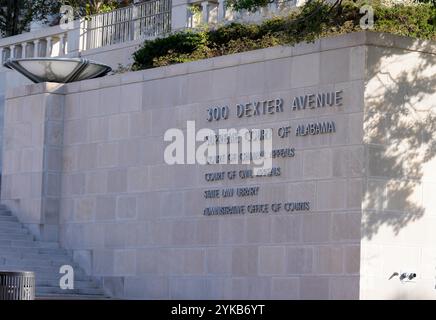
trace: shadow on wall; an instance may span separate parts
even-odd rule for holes
[[[368,47],[368,80],[366,84],[364,122],[365,126],[366,166],[368,181],[364,195],[362,226],[362,238],[372,239],[382,226],[389,226],[396,235],[410,223],[422,218],[426,210],[421,201],[422,180],[426,165],[434,158],[436,151],[436,55],[426,53],[379,47]],[[409,42],[416,45],[417,40],[400,40]],[[431,52],[430,45],[423,51]],[[436,169],[432,176],[436,176]]]

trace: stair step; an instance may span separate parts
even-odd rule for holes
[[[10,248],[11,246],[11,241],[7,240],[0,240],[0,250],[2,250],[2,248]]]
[[[58,287],[59,285],[59,279],[42,279],[36,278],[36,284],[37,286],[50,287]],[[98,288],[98,284],[91,280],[89,281],[78,280],[74,280],[74,287],[79,289],[80,288]]]
[[[74,294],[95,295],[104,295],[104,291],[98,288],[76,288],[72,289],[64,290],[57,286],[57,287],[38,286],[37,288],[36,286],[36,295],[47,294],[70,294],[68,295]]]
[[[33,267],[47,267],[58,268],[58,269],[63,265],[71,265],[74,269],[75,270],[81,268],[74,263],[75,262],[69,261],[67,260],[69,259],[65,259],[65,261],[55,261],[48,259],[30,259],[26,257],[25,258],[21,258],[3,257],[4,260],[3,265],[10,265],[26,267],[32,268]],[[1,257],[0,260],[1,262]]]
[[[0,227],[0,234],[20,233],[23,234],[29,234],[29,231],[26,229],[20,226],[15,226],[17,227]]]
[[[0,254],[20,253],[24,255],[27,254],[43,255],[48,256],[48,255],[59,256],[71,257],[71,255],[67,250],[60,248],[50,248],[28,247],[12,247],[11,245],[11,241],[2,240],[0,243]],[[1,243],[3,241],[4,242],[8,242],[8,246],[2,246]]]
[[[70,257],[72,256],[69,250],[68,250],[61,248],[57,247],[59,248],[38,248],[38,251],[36,252],[43,254],[49,254],[49,255],[53,254],[60,255],[64,255],[68,257]]]
[[[33,241],[33,236],[29,234],[13,233],[0,233],[0,240],[18,240]]]
[[[31,271],[35,271],[33,272],[40,273],[51,274],[60,275],[59,271],[61,265],[57,266],[48,265],[44,266],[36,266],[28,265],[24,263],[20,263],[16,262],[19,264],[8,263],[8,261],[5,261],[5,264],[1,265],[2,268],[6,270],[21,270],[25,269]],[[73,265],[74,271],[74,276],[79,277],[86,274],[81,270],[81,268],[76,267],[75,269]]]
[[[33,254],[38,254],[39,250],[39,248],[31,247],[25,247],[27,248],[21,247],[11,247],[10,245],[8,246],[1,246],[0,244],[0,254],[3,255],[8,255],[12,253],[20,253],[21,255],[35,253]]]
[[[72,251],[60,248],[58,242],[53,242],[36,240],[26,227],[25,228],[6,206],[0,204],[0,270],[21,271],[34,271],[36,279],[36,293],[37,299],[107,299],[107,297],[97,281],[92,277],[87,275],[72,258]],[[75,288],[72,290],[62,290],[59,286],[59,281],[63,275],[59,273],[60,267],[64,265],[69,265],[73,267],[74,271],[74,282]]]
[[[14,228],[18,227],[22,228],[22,224],[20,222],[16,221],[0,221],[0,228]]]
[[[0,261],[3,257],[3,259],[19,259],[23,258],[24,254],[20,251],[5,252],[2,250],[0,250]]]
[[[73,265],[77,265],[72,259],[67,256],[58,254],[54,255],[42,254],[38,254],[36,250],[30,253],[29,252],[17,251],[18,250],[8,251],[0,250],[0,259],[3,258],[9,260],[9,261],[14,260],[22,260],[29,261],[29,264],[34,263],[32,262],[39,263],[41,260],[47,264],[57,265],[68,264]]]
[[[50,272],[50,273],[38,271],[34,271],[36,280],[48,280],[55,281],[59,282],[59,281],[62,276],[63,275],[58,272]],[[79,275],[75,273],[74,281],[95,281],[92,277],[85,274],[79,274]],[[29,270],[32,271],[34,270]]]
[[[45,253],[35,252],[37,253],[31,252],[33,253],[28,253],[26,256],[26,258],[31,259],[45,259],[43,260],[49,259],[55,261],[71,261],[71,257],[64,252],[60,252],[58,253],[54,252],[50,253]],[[1,251],[0,253],[1,255]]]
[[[49,248],[57,248],[59,247],[58,243],[54,242],[30,241],[32,240],[13,240],[12,239],[11,244],[13,247],[30,247]]]
[[[87,295],[81,294],[79,295],[75,294],[60,294],[62,295],[56,294],[39,294],[35,296],[36,301],[37,300],[106,300],[113,299],[105,295]]]
[[[54,272],[46,273],[48,272],[35,271],[35,268],[29,268],[11,267],[13,268],[8,267],[0,266],[0,270],[3,271],[27,271],[34,272],[36,281],[49,281],[53,283],[53,282],[57,284],[56,286],[58,286],[60,280],[63,275],[58,272]],[[83,275],[79,275],[75,274],[75,282],[90,282],[91,284],[95,284],[94,280],[91,276]]]
[[[17,218],[14,216],[4,215],[0,215],[0,222],[19,222]]]
[[[61,254],[54,254],[36,253],[28,253],[25,257],[25,258],[35,260],[50,260],[54,262],[58,262],[61,263],[63,262],[68,263],[68,262],[72,263],[71,257],[70,257],[65,254],[59,253]],[[1,253],[0,251],[0,255],[1,257]]]

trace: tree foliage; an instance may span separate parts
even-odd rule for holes
[[[275,2],[277,0],[227,0],[227,6],[231,7],[233,10],[238,11],[246,10],[251,12],[255,12],[256,11],[260,8],[265,7],[271,3]],[[420,3],[428,3],[432,4],[436,7],[436,0],[414,0],[415,2]],[[371,2],[377,2],[377,0],[372,0],[374,1],[369,0],[371,1],[365,1],[369,4],[371,4]],[[313,0],[307,0],[307,2],[313,2]],[[353,2],[360,2],[357,0]],[[288,0],[285,0],[285,4]],[[323,1],[323,2],[327,3],[327,1]]]
[[[0,0],[0,31],[3,37],[11,36],[22,33],[24,31],[28,31],[30,22],[33,20],[45,22],[49,22],[49,18],[52,18],[52,24],[58,23],[60,16],[60,9],[62,5],[71,5],[74,9],[74,14],[76,18],[87,16],[103,12],[107,12],[123,6],[131,4],[133,0],[124,0],[120,1],[114,0]]]
[[[110,11],[118,8],[124,6],[128,5],[133,2],[129,0],[118,1],[114,0],[61,0],[56,2],[60,3],[59,4],[59,8],[62,5],[68,5],[72,6],[75,10],[75,17],[82,17]]]
[[[417,0],[417,2],[424,3],[430,3],[434,6],[436,7],[436,0]]]
[[[270,3],[275,2],[272,0],[229,0],[226,2],[228,6],[237,11],[246,10],[253,12],[257,10],[259,8],[267,6]]]
[[[32,4],[30,0],[0,0],[0,31],[3,36],[11,36],[20,33],[25,30],[32,18],[32,13],[31,6]]]

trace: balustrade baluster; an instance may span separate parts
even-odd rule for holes
[[[52,44],[53,40],[51,36],[47,37],[46,38],[46,54],[45,52],[46,57],[51,57],[52,51]]]
[[[33,57],[39,57],[39,45],[40,41],[41,40],[37,39],[33,41],[34,46]]]
[[[21,54],[21,58],[26,58],[27,56],[27,43],[25,42],[21,44],[22,50]]]
[[[13,59],[15,58],[15,45],[11,45],[10,48],[10,58]]]
[[[61,34],[60,37],[60,42],[59,46],[60,44],[59,52],[60,50],[59,54],[60,56],[64,56],[67,52],[66,51],[66,36],[68,35],[64,34]]]

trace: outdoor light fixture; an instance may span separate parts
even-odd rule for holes
[[[113,70],[109,66],[86,59],[80,58],[26,58],[24,59],[9,59],[4,64],[5,67],[16,70],[31,80],[36,83],[45,82],[50,82],[65,83],[101,77]]]

